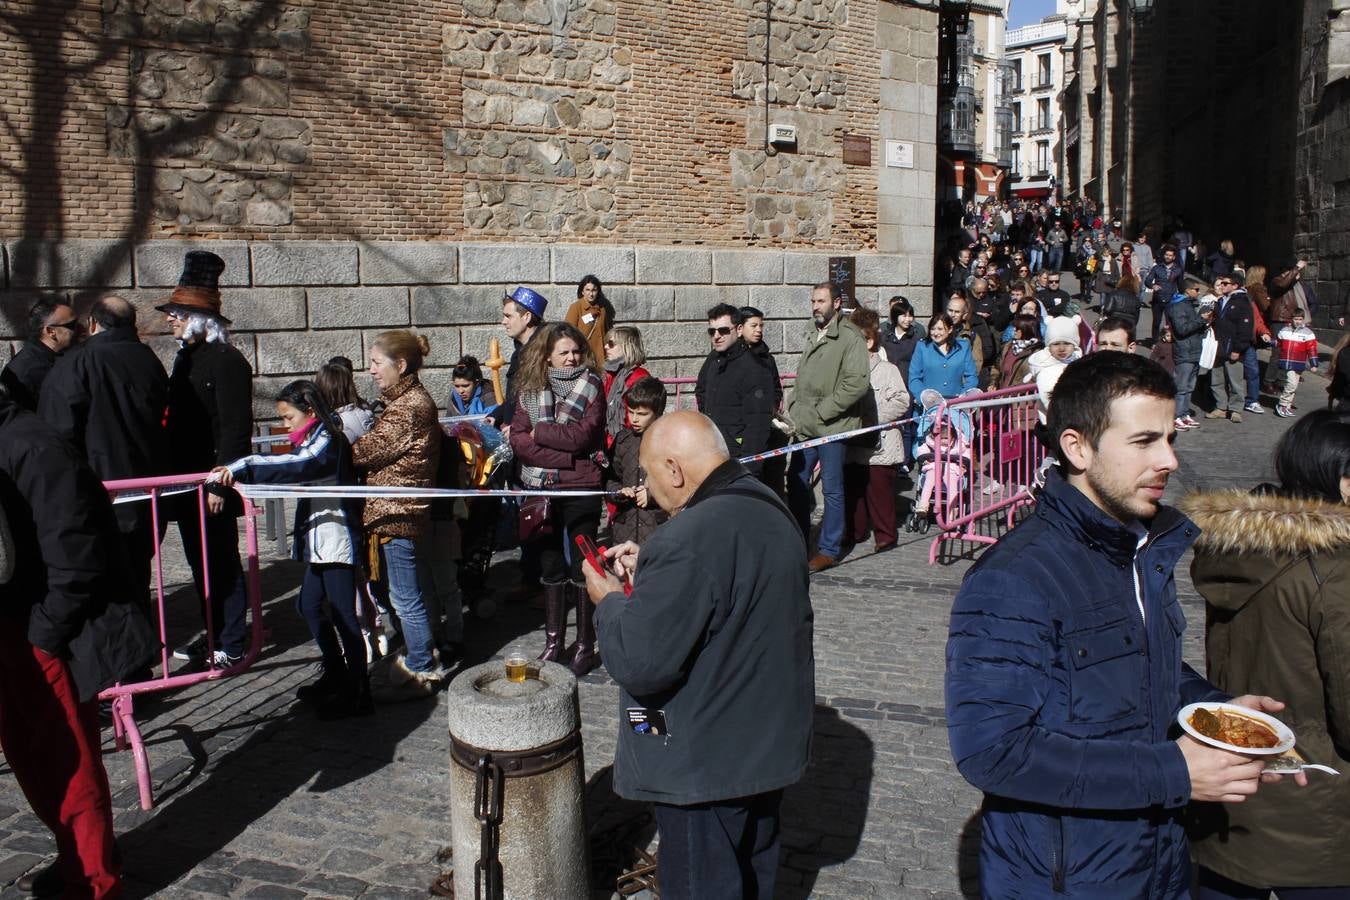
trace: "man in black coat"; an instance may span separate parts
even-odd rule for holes
[[[1038,275],[1036,296],[1045,310],[1048,316],[1068,315],[1068,305],[1071,299],[1068,293],[1060,288],[1061,276],[1060,271],[1052,271],[1044,270]]]
[[[695,397],[698,408],[718,426],[734,456],[739,458],[761,453],[768,448],[779,388],[775,372],[752,352],[740,335],[741,314],[739,309],[729,304],[718,304],[708,311],[708,332],[712,348],[700,370],[695,387]],[[756,475],[762,470],[763,463],[752,463],[747,466]]]
[[[120,553],[113,508],[99,480],[77,453],[38,417],[0,395],[0,507],[13,543],[8,572],[0,574],[0,748],[36,814],[54,833],[60,857],[51,866],[23,879],[23,888],[41,896],[103,897],[117,894],[121,875],[115,856],[109,787],[101,756],[97,692],[150,664],[159,648],[144,612],[134,601]]]
[[[180,345],[169,381],[169,397],[166,419],[168,439],[174,457],[171,468],[183,473],[203,473],[250,454],[252,422],[252,366],[228,340],[229,320],[222,315],[218,280],[225,262],[210,252],[194,251],[186,254],[183,276],[169,300],[159,306]],[[205,538],[209,567],[213,651],[212,662],[218,669],[233,665],[242,659],[245,639],[246,597],[243,572],[238,552],[238,516],[243,512],[238,493],[214,484],[208,488]],[[179,509],[179,531],[198,591],[205,597],[200,548],[203,542],[195,494]],[[205,647],[201,642],[174,650],[176,658],[196,661]]]
[[[123,298],[110,296],[95,301],[87,323],[89,337],[79,349],[66,354],[57,363],[43,388],[38,413],[85,458],[92,469],[103,481],[159,475],[168,471],[168,443],[163,421],[168,399],[168,379],[156,353],[138,339],[135,308]],[[148,585],[155,544],[149,503],[125,503],[116,509],[125,549],[138,585]]]
[[[1219,295],[1212,327],[1218,344],[1215,362],[1211,374],[1211,389],[1216,407],[1206,414],[1206,418],[1222,418],[1226,416],[1234,423],[1240,423],[1246,387],[1242,361],[1244,353],[1253,345],[1254,321],[1251,299],[1232,275],[1219,275],[1213,282],[1214,291]]]
[[[79,333],[79,322],[71,305],[64,298],[48,297],[39,300],[30,310],[28,321],[28,338],[24,346],[0,373],[0,382],[8,391],[13,402],[30,411],[36,410],[42,386],[58,357],[73,345]]]
[[[772,898],[779,851],[779,805],[783,788],[801,779],[809,758],[814,699],[813,625],[806,547],[795,520],[778,498],[729,455],[715,423],[693,411],[676,411],[656,420],[642,442],[640,458],[650,496],[673,516],[640,548],[630,542],[607,551],[613,571],[602,574],[589,565],[583,567],[608,670],[621,687],[614,785],[620,797],[653,802],[662,854],[661,895],[664,900],[718,897]],[[632,577],[633,594],[626,598],[616,572]]]

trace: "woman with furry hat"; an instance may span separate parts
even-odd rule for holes
[[[1350,413],[1321,410],[1305,416],[1283,435],[1274,453],[1279,486],[1263,486],[1251,494],[1236,490],[1192,495],[1181,506],[1203,531],[1196,548],[1191,577],[1207,604],[1206,660],[1210,682],[1233,695],[1251,691],[1283,698],[1288,704],[1279,716],[1297,735],[1297,752],[1309,761],[1326,764],[1350,774],[1350,574]],[[1201,867],[1199,898],[1256,897],[1272,889],[1281,897],[1343,897],[1350,893],[1350,832],[1345,827],[1345,811],[1350,808],[1350,778],[1312,773],[1305,788],[1287,783],[1269,784],[1240,804],[1193,804],[1190,831],[1193,852]]]

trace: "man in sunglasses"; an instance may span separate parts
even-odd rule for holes
[[[63,297],[46,297],[41,299],[30,309],[28,321],[28,339],[24,346],[0,373],[0,381],[8,390],[13,401],[29,411],[36,411],[41,386],[60,355],[74,345],[79,333],[79,322],[71,305]]]
[[[708,310],[708,333],[711,350],[700,370],[695,387],[695,398],[698,409],[712,419],[723,435],[734,459],[764,452],[769,442],[778,393],[775,371],[750,349],[742,337],[743,320],[741,309],[723,302]],[[760,476],[763,462],[746,464],[752,473]]]
[[[1071,298],[1069,294],[1060,288],[1061,276],[1058,271],[1043,271],[1038,275],[1036,297],[1049,316],[1058,316],[1067,314],[1067,305]]]

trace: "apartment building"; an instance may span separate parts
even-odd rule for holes
[[[1063,50],[1067,37],[1066,21],[1056,14],[1041,22],[1006,31],[1003,51],[1003,62],[1007,73],[1006,94],[1012,120],[1011,151],[1009,169],[1009,194],[1029,198],[1048,198],[1063,180],[1063,131],[1061,125],[1061,96],[1064,85],[1064,65]]]

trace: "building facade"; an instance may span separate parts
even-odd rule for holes
[[[1038,23],[1006,31],[1003,56],[1009,75],[1009,93],[1013,124],[1012,153],[1009,171],[1009,188],[1012,195],[1037,199],[1048,198],[1063,180],[1063,147],[1062,96],[1064,80],[1064,48],[1067,38],[1067,26],[1064,17],[1055,16]]]
[[[938,198],[946,205],[1001,196],[1012,161],[1013,135],[1013,110],[1008,89],[1010,76],[1003,55],[1008,0],[976,0],[945,5],[940,25],[938,141],[941,159],[938,171]]]
[[[852,257],[856,295],[865,303],[928,280],[932,268],[938,13],[898,0],[721,0],[657,5],[631,0],[218,0],[186,3],[163,0],[21,0],[7,8],[0,104],[11,131],[0,166],[0,228],[4,242],[0,339],[17,347],[25,312],[37,291],[70,292],[79,304],[112,289],[138,304],[144,331],[161,330],[152,304],[174,283],[183,251],[204,246],[225,258],[226,314],[235,320],[235,341],[256,367],[260,411],[277,386],[339,353],[359,360],[379,329],[412,326],[430,334],[437,397],[460,354],[483,355],[497,328],[503,289],[523,282],[544,291],[560,319],[585,273],[602,278],[621,320],[642,326],[659,375],[689,374],[706,349],[703,314],[715,302],[752,303],[768,313],[774,350],[800,350],[809,286],[828,277],[830,256]]]

